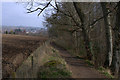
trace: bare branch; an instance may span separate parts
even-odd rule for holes
[[[107,14],[99,18],[94,21],[89,25],[87,26],[92,26],[105,17],[110,13],[112,12],[108,12]]]
[[[50,24],[53,24],[63,25],[72,26],[76,26],[78,25],[74,25],[63,23],[58,23],[60,22],[54,23],[54,22]]]
[[[60,8],[57,8],[51,4],[50,4],[54,9],[63,14],[69,17],[71,17],[71,15],[67,14],[59,9]]]
[[[31,11],[31,9],[27,9],[29,12],[26,13],[31,13],[39,10],[43,10],[41,8],[37,8],[37,9]]]
[[[48,7],[52,0],[48,3],[47,4],[39,13],[38,16]]]
[[[108,16],[108,14],[112,13],[115,9],[116,11],[116,9],[118,5],[117,5],[113,8],[114,9],[110,11],[103,16],[99,18],[94,21],[89,25],[87,26],[93,26],[95,24],[99,21],[107,16]],[[90,27],[92,28],[94,27]]]
[[[72,18],[72,19],[77,26],[81,27],[81,25],[79,25],[79,23],[74,19],[73,15],[69,14],[67,14],[64,12],[60,10],[58,9],[60,8],[57,8],[51,4],[50,4],[53,8],[65,15],[71,18]]]
[[[50,0],[44,8],[42,8],[38,7],[38,8],[34,10],[30,10],[33,8],[26,9],[29,11],[26,13],[31,13],[36,11],[41,10],[38,15],[38,16],[48,7],[52,0]],[[32,5],[33,5],[33,4],[32,3]]]

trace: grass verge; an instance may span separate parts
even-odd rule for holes
[[[111,78],[115,78],[112,74],[111,76],[109,69],[106,69],[101,66],[101,68],[100,66],[97,70],[101,73],[105,75],[106,77]]]
[[[115,78],[113,75],[112,76],[109,69],[105,69],[105,68],[101,66],[96,69],[102,74],[109,78]],[[89,66],[93,67],[95,65],[91,62],[93,61],[86,60],[86,62]]]
[[[66,67],[66,63],[64,59],[62,58],[60,57],[62,56],[60,56],[58,51],[52,48],[51,51],[52,52],[48,54],[44,57],[46,58],[43,58],[42,62],[45,63],[41,66],[40,67],[37,73],[37,78],[70,78],[71,77],[71,73]]]

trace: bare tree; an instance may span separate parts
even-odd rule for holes
[[[84,41],[84,45],[86,50],[87,58],[87,59],[92,60],[93,60],[96,65],[101,66],[105,66],[107,67],[112,66],[115,68],[112,68],[115,73],[116,71],[116,74],[119,74],[120,70],[119,68],[120,68],[119,63],[120,59],[119,51],[120,53],[119,36],[120,32],[119,23],[119,16],[120,10],[119,8],[120,4],[118,3],[113,3],[114,6],[111,6],[111,3],[81,3],[75,2],[71,3],[71,6],[73,7],[67,8],[69,7],[65,6],[69,4],[64,4],[64,5],[56,2],[56,0],[54,4],[52,4],[52,0],[51,0],[45,4],[44,5],[41,9],[41,7],[37,7],[36,9],[32,9],[32,7],[31,6],[28,10],[28,13],[31,13],[39,10],[38,17],[46,8],[51,7],[56,11],[55,13],[51,15],[51,17],[46,19],[48,23],[47,26],[50,26],[49,29],[51,33],[51,34],[55,34],[53,36],[59,37],[60,38],[64,36],[64,40],[67,34],[71,35],[71,38],[73,38],[73,42],[75,40],[74,44],[75,46],[76,52],[79,52],[78,49],[81,46],[77,45],[82,43],[79,42],[79,37],[82,37]],[[115,23],[112,23],[112,18],[116,14],[116,18]],[[115,24],[115,29],[114,27],[113,29],[113,24]],[[72,39],[69,39],[69,41],[72,40]],[[90,6],[91,8],[91,9],[89,8]],[[111,17],[111,14],[113,16]],[[69,45],[71,44],[70,42]],[[113,66],[116,65],[118,66]],[[117,10],[117,14],[116,12]],[[64,34],[63,32],[64,30]],[[115,35],[115,39],[114,37]],[[117,57],[118,55],[119,57]],[[83,35],[80,35],[81,34]],[[103,38],[105,39],[102,39]],[[93,49],[94,48],[96,49]]]

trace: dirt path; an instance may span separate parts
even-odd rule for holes
[[[58,50],[60,51],[58,52],[62,53],[60,55],[64,58],[67,63],[70,70],[71,72],[72,70],[72,77],[75,78],[105,78],[105,76],[101,74],[95,69],[89,66],[88,65],[85,61],[86,60],[80,59],[79,59],[71,55],[64,49],[63,49],[52,43],[51,45]]]

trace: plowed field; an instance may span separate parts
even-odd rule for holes
[[[2,63],[3,73],[3,77],[9,77],[9,75],[11,75],[14,71],[15,73],[16,68],[18,68],[27,57],[41,45],[47,40],[47,38],[38,36],[33,36],[17,35],[12,35],[6,34],[8,35],[2,35]]]

